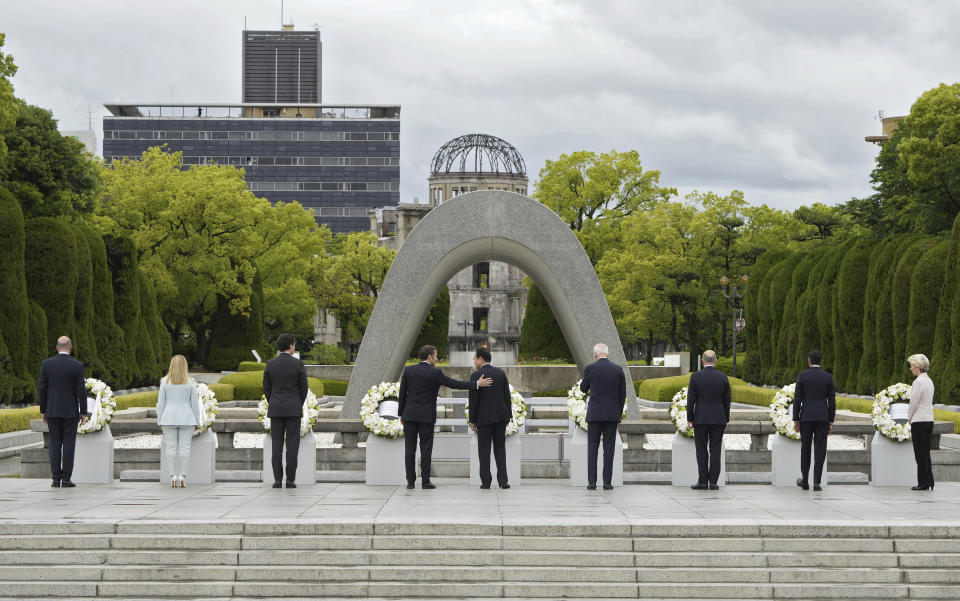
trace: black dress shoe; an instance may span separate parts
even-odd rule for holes
[[[510,488],[510,484],[507,483],[499,485],[501,489],[508,489]]]
[[[613,490],[613,485],[609,484],[604,484],[603,486],[603,490]]]
[[[915,486],[911,487],[911,490],[918,491],[924,491],[932,489],[932,487],[926,485],[922,486],[918,485],[919,486]]]
[[[813,491],[818,492],[818,491],[822,491],[822,488],[820,484],[814,484],[813,487]]]
[[[282,482],[278,481],[273,483],[272,488],[282,488]]]
[[[421,486],[422,489],[437,489],[436,485],[431,482],[423,482]]]
[[[490,489],[490,484],[482,484],[481,483],[480,488],[485,490],[487,489]]]
[[[709,486],[708,484],[704,483],[697,483],[693,485],[691,485],[691,489],[696,490],[708,490]]]
[[[587,490],[596,490],[596,484],[588,484],[587,486]]]
[[[286,484],[286,488],[291,489],[295,488],[297,487],[295,483],[293,482],[287,482]]]
[[[415,483],[407,483],[406,488],[406,489],[410,490],[415,489]]]
[[[61,487],[76,487],[76,484],[69,480],[62,480],[60,484]]]
[[[798,478],[796,482],[797,486],[801,488],[806,491],[807,490],[809,490],[809,485],[807,481],[802,479],[803,478]]]
[[[708,489],[711,490],[719,490],[719,485],[715,483],[709,483],[708,485]]]
[[[53,480],[51,484],[51,487],[60,487],[61,485],[60,481],[58,480]]]

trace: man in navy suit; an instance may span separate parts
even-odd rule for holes
[[[822,352],[815,349],[808,354],[808,369],[798,375],[795,387],[793,410],[794,425],[801,435],[801,476],[796,484],[804,490],[809,490],[810,451],[812,445],[814,452],[814,491],[821,491],[823,465],[826,457],[828,435],[832,430],[836,410],[835,387],[832,375],[821,368]]]
[[[478,348],[475,353],[474,364],[476,370],[471,376],[471,381],[477,381],[483,375],[493,379],[492,386],[483,389],[477,388],[469,391],[469,409],[470,427],[477,435],[481,489],[489,489],[492,481],[490,466],[491,442],[497,469],[497,478],[500,488],[509,490],[505,446],[505,429],[512,417],[512,407],[508,380],[504,371],[490,364],[492,357],[490,351],[485,348]]]
[[[48,424],[49,436],[49,456],[51,467],[53,487],[75,487],[71,480],[73,468],[78,423],[84,423],[89,416],[83,363],[71,357],[72,342],[67,336],[61,336],[56,343],[58,354],[43,361],[40,372],[38,390],[39,406],[43,421]]]
[[[293,355],[296,344],[295,337],[290,334],[281,334],[278,339],[279,354],[267,362],[263,373],[262,388],[268,403],[268,416],[271,422],[272,468],[274,475],[273,488],[280,488],[284,473],[283,456],[284,443],[286,447],[286,488],[296,488],[295,480],[297,471],[303,404],[309,391],[307,374],[303,362]]]
[[[693,428],[694,432],[698,470],[698,482],[690,487],[696,490],[717,490],[721,468],[722,440],[723,434],[729,421],[731,402],[731,390],[727,376],[715,368],[717,359],[715,351],[707,350],[702,355],[703,370],[691,374],[687,394],[687,412],[688,426]]]
[[[626,398],[626,381],[623,368],[608,359],[609,350],[605,343],[597,343],[593,351],[595,361],[584,368],[580,389],[585,394],[589,393],[586,420],[588,424],[588,490],[595,490],[597,477],[597,457],[602,436],[604,456],[602,477],[604,490],[612,490],[613,463],[618,424],[621,420]]]
[[[474,382],[459,381],[448,377],[434,365],[438,362],[437,348],[427,345],[419,350],[420,363],[405,367],[401,378],[398,396],[398,412],[404,429],[405,447],[405,464],[407,484],[407,489],[414,489],[416,480],[415,459],[418,436],[420,444],[422,489],[435,489],[436,485],[430,481],[430,473],[434,427],[436,420],[437,395],[440,387],[445,386],[449,388],[466,390],[490,386],[493,380],[485,375]]]

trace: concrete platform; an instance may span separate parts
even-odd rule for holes
[[[436,491],[408,490],[402,487],[325,483],[293,490],[264,488],[258,483],[221,483],[173,489],[159,483],[117,482],[110,484],[82,484],[73,489],[52,489],[46,479],[0,479],[0,534],[18,522],[59,521],[187,520],[196,521],[302,520],[331,523],[475,524],[495,527],[520,525],[539,526],[591,525],[594,535],[607,526],[614,527],[652,523],[715,524],[782,524],[876,526],[925,526],[960,529],[960,483],[939,482],[934,492],[915,492],[905,488],[882,488],[863,486],[834,486],[820,493],[761,485],[728,486],[718,491],[694,491],[687,488],[656,485],[619,487],[611,491],[589,491],[560,482],[525,482],[522,488],[481,490],[462,479],[438,479]]]

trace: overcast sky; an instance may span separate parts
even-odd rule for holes
[[[661,170],[661,183],[681,190],[744,191],[748,202],[786,208],[817,202],[836,203],[870,193],[869,176],[876,150],[863,136],[881,133],[876,111],[902,115],[925,89],[958,80],[960,3],[888,1],[729,2],[505,0],[441,1],[285,0],[283,20],[305,30],[319,24],[322,33],[324,103],[401,104],[401,200],[425,199],[430,158],[442,143],[464,133],[487,133],[507,139],[524,155],[532,185],[545,161],[576,150],[638,150],[645,168]],[[53,111],[64,129],[87,129],[89,106],[99,140],[104,102],[239,102],[241,78],[241,35],[245,19],[248,29],[280,29],[280,0],[102,1],[4,0],[0,30],[7,34],[5,49],[21,69],[13,81],[17,96]]]

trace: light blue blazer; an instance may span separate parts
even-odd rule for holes
[[[201,408],[198,394],[192,380],[185,384],[175,385],[169,384],[162,380],[159,391],[157,409],[157,424],[163,426],[196,426],[200,424],[201,418]]]

